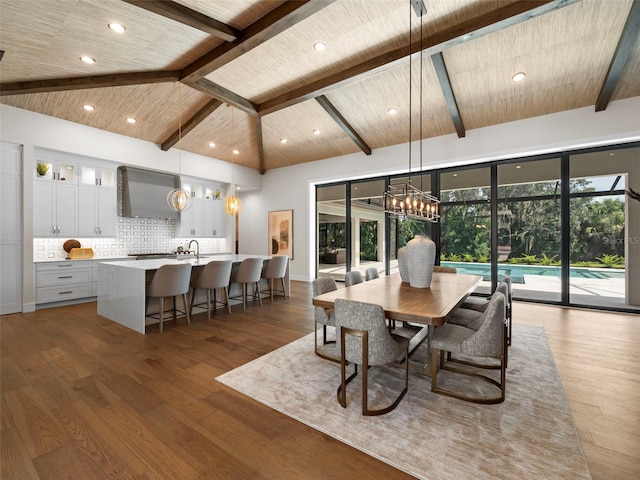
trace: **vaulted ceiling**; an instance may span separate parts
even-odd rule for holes
[[[263,0],[0,0],[0,102],[158,144],[163,149],[175,148],[241,164],[261,171],[351,153],[370,154],[372,150],[417,139],[452,134],[462,139],[468,130],[591,105],[595,112],[606,109],[611,100],[640,96],[640,0],[319,0],[297,1]],[[120,35],[106,27],[114,21],[127,27]],[[525,79],[514,83],[512,75],[524,71]],[[96,59],[92,65],[79,61],[82,55]],[[313,46],[320,41],[327,46],[319,52]],[[82,108],[86,103],[96,108],[91,113]]]

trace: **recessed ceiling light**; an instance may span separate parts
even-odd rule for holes
[[[88,56],[83,56],[79,58],[81,61],[87,64],[93,64],[97,61],[93,58]]]
[[[214,142],[209,142],[209,147],[216,147],[216,143]]]
[[[397,114],[397,109],[395,108],[389,108],[388,110],[388,114],[393,115]]]
[[[520,165],[518,165],[514,168],[519,169],[523,167]]]
[[[241,187],[240,186],[236,186],[236,190],[241,190]]]
[[[287,139],[285,138],[281,138],[280,141],[280,143],[285,144],[287,143]]]
[[[137,122],[135,118],[131,117],[129,117],[125,120],[130,124],[135,124]]]
[[[608,154],[610,155],[608,156],[613,156],[616,154],[612,152]]]
[[[457,177],[459,175],[457,173],[453,173],[453,177]]]
[[[126,31],[126,27],[124,25],[117,23],[109,23],[108,26],[108,28],[117,33],[123,33]]]
[[[235,149],[233,149],[233,154],[238,155],[240,153],[239,150]]]
[[[326,48],[326,44],[322,42],[316,42],[314,45],[314,49],[318,51],[321,51],[325,49]]]
[[[314,129],[313,132],[315,135],[319,135],[321,133],[320,130],[316,129]]]
[[[515,82],[518,82],[523,80],[526,76],[527,75],[523,72],[518,72],[512,76],[512,80]]]
[[[84,104],[83,107],[84,110],[91,112],[95,110],[95,107],[92,105],[88,104]]]

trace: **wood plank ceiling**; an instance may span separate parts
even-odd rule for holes
[[[352,153],[371,154],[371,150],[412,140],[450,134],[463,138],[468,130],[590,105],[603,111],[611,100],[640,96],[640,0],[397,0],[223,0],[214,2],[203,0],[2,0],[0,8],[0,102],[151,142],[163,149],[176,148],[248,166],[260,171]],[[116,34],[106,27],[113,21],[127,26],[124,34]],[[512,82],[513,73],[526,72],[525,81]],[[97,60],[92,66],[79,61],[84,54]],[[327,45],[321,52],[313,48],[318,41]],[[83,110],[84,103],[95,106],[93,113]],[[420,91],[422,95],[422,132],[420,128]],[[133,126],[125,121],[128,116],[138,120]],[[427,13],[419,17],[421,4]],[[233,156],[232,146],[241,152]]]

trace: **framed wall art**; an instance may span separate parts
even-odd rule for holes
[[[282,210],[278,211],[272,211],[268,212],[268,255],[283,255],[288,256],[293,260],[293,210]]]

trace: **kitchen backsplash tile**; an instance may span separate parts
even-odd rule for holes
[[[183,246],[186,251],[188,242],[194,238],[174,238],[175,224],[171,220],[134,218],[118,217],[117,232],[117,238],[76,238],[84,248],[93,248],[95,257],[108,257],[119,258],[135,253],[175,252],[178,246]],[[65,259],[67,255],[63,248],[63,244],[69,238],[34,238],[34,261],[57,259]],[[207,253],[226,252],[226,240],[222,238],[195,238],[199,243],[201,252]]]

